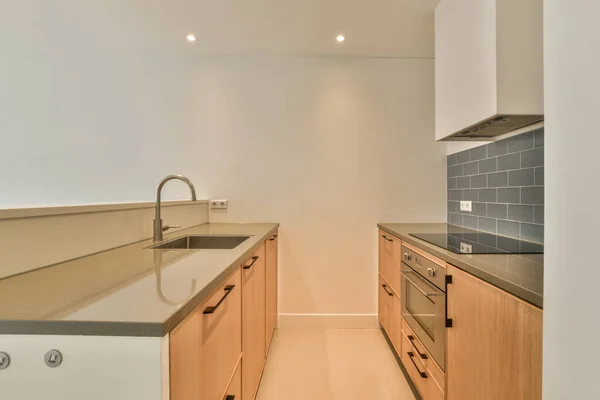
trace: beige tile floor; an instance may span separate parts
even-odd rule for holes
[[[275,334],[256,400],[411,400],[415,399],[382,333],[375,329],[359,330],[327,329],[278,329]]]

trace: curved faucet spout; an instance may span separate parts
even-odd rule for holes
[[[157,242],[163,240],[163,225],[161,217],[161,194],[162,190],[166,183],[172,180],[178,180],[182,181],[188,185],[190,189],[191,195],[191,200],[196,202],[196,193],[195,188],[193,184],[190,179],[182,175],[169,175],[162,179],[158,186],[156,196],[156,200],[154,225],[154,241]]]

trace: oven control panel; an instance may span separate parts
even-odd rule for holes
[[[403,245],[401,248],[402,256],[402,262],[404,263],[440,289],[445,290],[445,269],[442,267],[408,248]]]

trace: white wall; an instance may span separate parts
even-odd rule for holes
[[[545,188],[546,235],[545,239],[544,350],[543,399],[550,400],[597,398],[600,391],[600,372],[598,339],[600,335],[598,288],[600,273],[598,266],[598,249],[600,217],[598,202],[598,151],[600,140],[597,130],[597,117],[600,106],[598,95],[600,91],[600,55],[597,50],[600,46],[600,29],[597,19],[600,9],[600,2],[587,1],[546,0],[544,24],[545,38],[545,102],[546,112],[545,135]]]
[[[433,143],[433,60],[332,59],[272,59],[258,61],[239,60],[205,62],[199,67],[194,82],[196,131],[188,144],[197,159],[196,179],[211,195],[231,200],[228,214],[212,214],[211,221],[281,221],[281,286],[280,313],[337,313],[376,314],[376,223],[382,221],[413,222],[445,222],[445,145]]]
[[[0,75],[0,135],[7,151],[0,159],[0,207],[11,207],[152,200],[158,178],[172,172],[188,174],[196,184],[199,197],[229,198],[231,210],[224,214],[212,214],[212,221],[281,221],[281,312],[315,314],[376,314],[376,223],[382,221],[405,222],[444,222],[446,217],[446,145],[433,143],[433,60],[428,58],[385,58],[243,55],[205,55],[183,41],[187,29],[185,9],[179,9],[177,18],[163,20],[159,1],[151,1],[141,9],[130,2],[100,1],[82,3],[62,0],[51,7],[41,0],[13,1],[7,13],[0,14],[0,25],[6,32],[0,35],[0,60],[4,73]],[[187,188],[173,183],[170,198],[188,198]],[[432,14],[423,22],[432,28]]]

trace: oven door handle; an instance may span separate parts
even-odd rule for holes
[[[402,277],[407,280],[409,282],[423,295],[427,297],[445,296],[445,293],[428,293],[421,289],[418,284],[406,276]],[[412,271],[407,271],[401,270],[401,272],[405,274],[408,273],[415,273]]]

